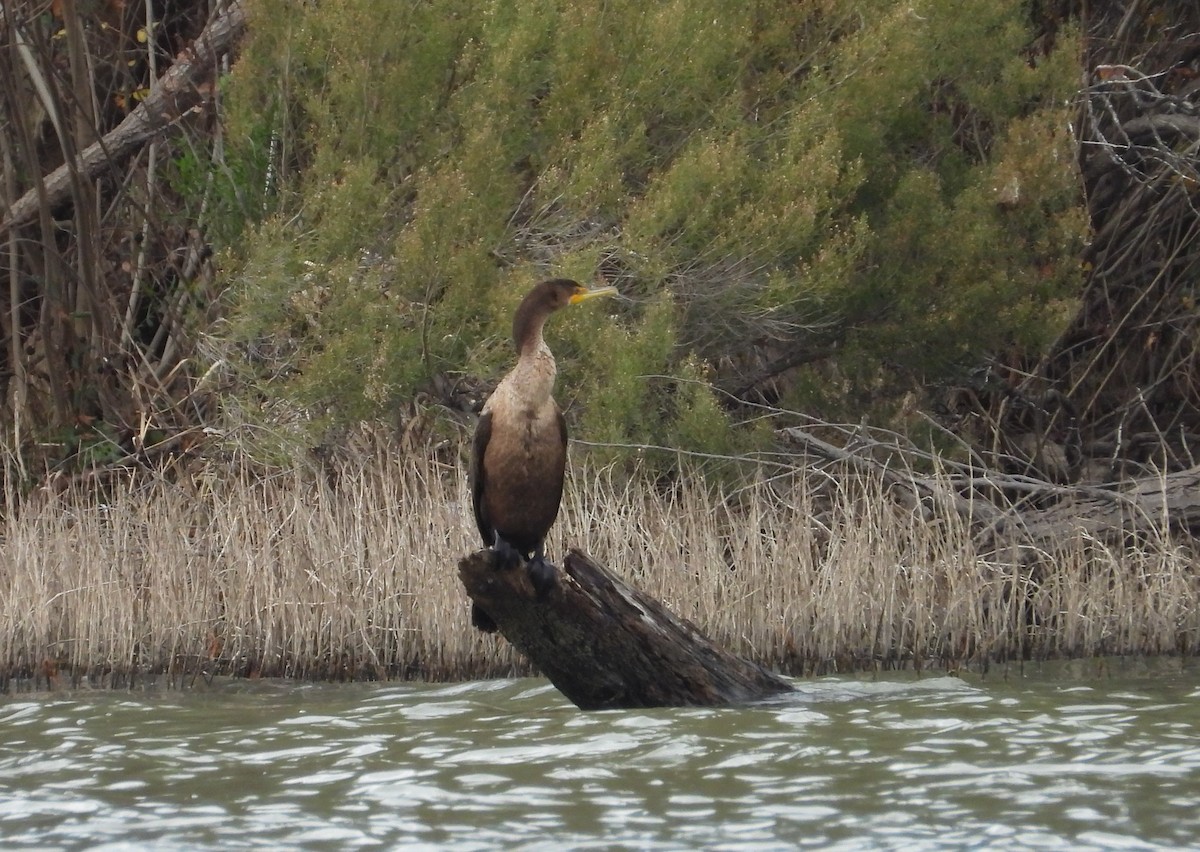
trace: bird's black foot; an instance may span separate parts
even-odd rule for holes
[[[543,600],[547,597],[557,584],[557,576],[555,567],[540,555],[536,555],[528,564],[529,576],[538,599]]]
[[[471,624],[480,631],[486,633],[494,633],[498,631],[498,626],[490,616],[476,604],[473,603],[471,609]]]
[[[495,554],[495,566],[497,570],[509,570],[518,567],[523,560],[522,554],[497,534],[493,550]]]

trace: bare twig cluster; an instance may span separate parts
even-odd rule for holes
[[[962,389],[950,402],[956,431],[997,467],[1054,482],[1102,482],[1194,467],[1200,460],[1200,112],[1200,10],[1193,4],[1099,3],[1092,8],[1087,45],[1087,82],[1079,96],[1076,124],[1081,177],[1093,236],[1083,259],[1086,284],[1077,314],[1041,363],[1023,370],[1009,365],[989,371],[974,386]]]
[[[6,426],[3,441],[25,481],[45,476],[47,465],[69,472],[112,459],[132,457],[204,423],[205,391],[190,360],[195,342],[190,319],[213,303],[205,238],[207,197],[162,204],[172,190],[163,177],[163,165],[174,153],[163,132],[176,126],[201,130],[210,146],[221,147],[219,127],[211,133],[216,90],[212,82],[245,20],[240,4],[207,0],[177,5],[164,17],[159,3],[18,1],[2,5],[0,33],[0,156],[4,178],[0,190],[0,272],[5,284],[0,324],[5,344],[0,356],[0,421]],[[162,211],[187,207],[196,204],[189,217],[165,218]]]

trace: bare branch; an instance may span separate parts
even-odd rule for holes
[[[31,221],[43,204],[56,205],[71,193],[72,173],[93,176],[129,156],[144,142],[165,129],[205,99],[197,84],[214,73],[219,57],[232,46],[244,29],[246,21],[245,9],[240,2],[233,2],[219,15],[212,20],[192,46],[179,54],[171,68],[157,83],[149,96],[114,129],[80,153],[75,162],[62,165],[42,180],[39,186],[30,189],[10,207],[0,225],[0,234]]]

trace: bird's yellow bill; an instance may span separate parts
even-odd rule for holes
[[[586,289],[578,291],[570,297],[570,303],[574,304],[597,297],[617,294],[617,288],[613,286],[608,286],[592,289]]]

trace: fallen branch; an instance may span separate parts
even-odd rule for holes
[[[1193,536],[1200,530],[1200,465],[1187,470],[1137,479],[1119,490],[1090,489],[1040,511],[1025,513],[1021,520],[1022,534],[1036,543],[1046,543],[1080,531],[1091,537],[1117,544],[1129,535],[1141,535],[1171,531]]]
[[[1171,531],[1189,536],[1200,535],[1200,466],[1176,472],[1133,479],[1118,486],[1064,485],[963,465],[946,480],[921,478],[910,470],[897,470],[865,454],[839,448],[795,427],[783,431],[815,455],[844,464],[859,474],[879,477],[897,503],[929,520],[941,512],[952,511],[971,527],[976,549],[981,554],[1012,545],[1029,546],[1037,550],[1051,549],[1054,543],[1082,533],[1097,540],[1119,545],[1127,537]],[[984,499],[983,494],[1021,496],[1002,505]],[[955,489],[946,489],[945,481],[953,483]],[[890,448],[902,455],[901,448]]]
[[[214,73],[219,57],[227,51],[245,28],[246,18],[243,6],[235,0],[224,12],[213,18],[192,46],[181,52],[172,66],[154,85],[148,96],[118,125],[78,155],[74,161],[63,164],[43,179],[40,187],[32,187],[13,203],[0,223],[0,235],[25,224],[36,217],[42,204],[57,205],[71,193],[72,174],[80,174],[92,178],[104,168],[113,166],[133,153],[137,148],[205,99],[197,84]]]
[[[661,603],[633,588],[582,553],[573,549],[567,556],[556,587],[543,601],[538,599],[524,569],[497,571],[491,551],[480,551],[459,561],[459,575],[471,599],[490,616],[507,640],[533,662],[568,699],[584,710],[665,706],[741,704],[793,691],[787,681],[711,643],[693,624],[669,612]]]

